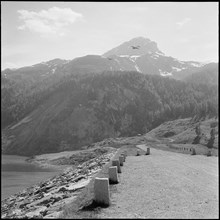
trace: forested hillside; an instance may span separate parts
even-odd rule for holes
[[[217,86],[211,85],[188,83],[155,75],[146,75],[137,72],[108,71],[101,73],[93,73],[81,75],[68,75],[51,85],[44,82],[41,86],[30,89],[26,91],[31,91],[11,100],[5,98],[15,91],[9,90],[5,86],[5,93],[3,101],[7,102],[4,114],[23,120],[18,122],[13,122],[4,132],[4,136],[3,153],[30,155],[50,152],[54,152],[71,149],[78,149],[82,146],[90,144],[108,137],[129,136],[145,133],[151,129],[166,121],[174,119],[190,117],[195,115],[199,118],[206,117],[212,117],[217,115]],[[13,108],[18,109],[14,117],[15,112]]]

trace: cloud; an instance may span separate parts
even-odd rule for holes
[[[20,14],[19,19],[24,23],[18,27],[19,30],[23,30],[27,29],[33,32],[38,33],[45,35],[52,34],[57,34],[61,36],[65,36],[65,28],[74,23],[83,17],[82,14],[73,11],[72,9],[68,8],[63,8],[53,7],[47,10],[42,10],[38,12],[24,10],[20,10],[16,11]]]
[[[191,21],[191,18],[184,18],[182,21],[178,22],[175,23],[177,24],[179,29],[183,27],[183,26]]]

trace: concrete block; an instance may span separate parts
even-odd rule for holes
[[[211,150],[208,150],[207,156],[211,156]]]
[[[150,148],[147,148],[146,154],[144,155],[150,155]]]
[[[95,179],[94,188],[94,198],[95,196],[94,200],[95,202],[101,205],[108,206],[110,205],[110,198],[109,183],[109,179],[107,178],[100,178],[96,177]]]
[[[120,167],[121,166],[123,166],[124,157],[123,156],[119,156]]]
[[[126,158],[127,157],[123,154],[120,155],[123,156],[123,162],[125,162]]]
[[[195,148],[192,148],[191,153],[191,155],[196,155],[196,153]]]
[[[112,160],[112,166],[117,166],[118,173],[121,173],[121,169],[119,160]]]
[[[118,178],[118,174],[116,173],[118,173],[117,166],[111,166],[113,167],[109,167],[109,183],[111,184],[115,184],[119,182]]]

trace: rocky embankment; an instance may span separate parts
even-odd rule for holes
[[[105,164],[109,162],[116,152],[117,149],[111,148],[104,153],[86,161],[76,166],[69,167],[64,170],[64,172],[48,180],[28,188],[8,198],[4,199],[1,203],[1,219],[10,218],[54,218],[58,217],[61,213],[63,209],[62,207],[69,203],[74,201],[80,193],[83,188],[89,183],[91,179],[96,173],[100,171]]]

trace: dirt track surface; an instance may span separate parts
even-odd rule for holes
[[[122,172],[119,176],[120,183],[111,188],[111,206],[107,208],[103,208],[97,216],[99,218],[218,218],[219,214],[218,202],[218,157],[208,157],[201,155],[194,155],[194,156],[165,151],[157,150],[151,148],[151,155],[132,156],[128,156],[122,168]],[[138,147],[145,149],[144,145]]]

